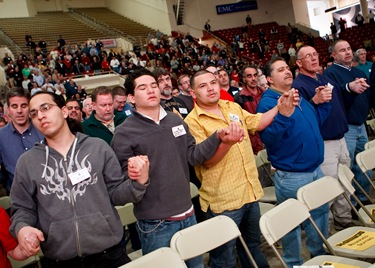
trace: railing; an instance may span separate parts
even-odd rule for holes
[[[17,55],[23,54],[26,52],[22,50],[20,46],[19,46],[7,35],[1,30],[0,31],[0,35],[6,46],[13,52],[14,56]]]
[[[77,14],[83,18],[87,21],[93,23],[97,26],[98,26],[105,31],[113,35],[113,33],[118,37],[122,37],[129,42],[134,44],[135,43],[139,43],[142,47],[144,44],[144,37],[142,36],[132,36],[128,35],[121,31],[117,29],[112,27],[109,25],[90,16],[89,16],[82,12],[72,7],[68,6],[67,6],[69,11]]]

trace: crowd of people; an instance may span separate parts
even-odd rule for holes
[[[48,53],[45,48],[35,45],[30,56],[20,55],[15,62],[7,54],[2,62],[7,66],[8,81],[10,88],[1,114],[8,124],[0,129],[0,148],[1,180],[12,201],[11,221],[0,209],[0,221],[11,231],[1,240],[8,241],[1,249],[0,264],[7,268],[6,253],[17,259],[24,259],[43,250],[45,267],[117,267],[129,261],[124,243],[124,230],[114,206],[132,202],[138,223],[129,228],[133,249],[142,248],[143,255],[169,244],[172,236],[178,231],[218,215],[226,215],[233,219],[239,227],[258,267],[270,267],[266,257],[260,249],[259,206],[266,180],[256,167],[255,156],[260,150],[267,148],[269,159],[276,171],[274,177],[277,203],[295,197],[299,188],[326,175],[337,178],[338,162],[352,168],[362,188],[369,193],[370,185],[356,165],[355,158],[368,140],[365,125],[369,109],[374,107],[375,85],[375,65],[366,60],[366,50],[355,51],[359,58],[358,67],[353,66],[353,52],[347,40],[337,40],[332,46],[333,64],[323,72],[314,44],[290,46],[290,58],[286,59],[277,52],[265,66],[246,61],[234,52],[216,43],[211,47],[199,45],[190,34],[175,38],[150,33],[145,51],[136,46],[132,52],[105,51],[99,39],[96,43],[73,46],[60,37],[55,48]],[[329,224],[328,215],[330,208],[333,213],[332,228],[343,229],[354,225],[347,200],[337,199],[329,206],[323,206],[311,213],[322,233],[328,237]],[[111,71],[127,76],[125,84],[112,89],[99,85],[90,95],[68,75],[97,74]],[[283,257],[289,267],[302,264],[300,227],[282,239]],[[236,241],[232,241],[210,252],[210,267],[236,267]],[[304,223],[308,250],[314,256],[325,254],[323,243],[309,223]],[[191,202],[189,181],[196,183],[200,190],[199,203]],[[242,267],[251,267],[243,248],[237,245],[237,251]],[[188,267],[204,267],[200,256],[186,261]],[[294,75],[289,64],[291,57],[298,71]],[[369,202],[365,195],[360,195],[362,203]],[[25,39],[32,43],[32,36],[27,33]],[[287,50],[279,44],[279,53]]]

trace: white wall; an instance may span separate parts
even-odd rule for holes
[[[68,6],[73,7],[79,8],[90,7],[105,7],[105,1],[103,0],[33,0],[35,3],[36,8],[38,12],[59,11],[66,11]]]
[[[246,23],[245,19],[248,13],[252,19],[252,24],[258,24],[272,21],[276,21],[280,24],[295,23],[292,0],[257,0],[258,8],[259,9],[227,14],[217,15],[216,10],[216,5],[228,4],[228,2],[236,2],[233,0],[230,1],[226,0],[190,0],[185,2],[185,7],[184,22],[190,26],[190,32],[194,35],[192,32],[195,30],[201,34],[201,32],[207,19],[210,19],[210,23],[212,30],[231,28],[240,26]],[[170,0],[171,6],[174,1]],[[277,5],[275,5],[275,1],[277,1]]]
[[[28,5],[30,5],[29,0],[3,0],[0,4],[0,17],[3,18],[27,17],[35,14],[30,14],[28,9]]]
[[[169,18],[169,14],[167,6],[166,0],[107,0],[106,3],[107,8],[117,13],[127,17],[137,22],[152,28],[157,29],[166,34],[171,34],[171,24]]]

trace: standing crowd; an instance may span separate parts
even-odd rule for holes
[[[326,175],[337,178],[338,163],[348,165],[354,172],[362,188],[369,192],[370,186],[354,160],[368,140],[365,124],[370,108],[374,108],[375,78],[375,65],[362,59],[361,67],[353,67],[353,52],[347,40],[337,40],[332,47],[333,64],[322,73],[318,54],[314,46],[302,44],[293,55],[299,74],[294,78],[287,60],[276,55],[263,67],[241,61],[224,48],[199,46],[188,37],[166,40],[150,34],[146,54],[103,52],[99,42],[80,48],[58,41],[57,52],[46,55],[36,49],[32,60],[21,55],[12,75],[8,76],[11,88],[7,95],[5,112],[9,123],[0,129],[0,157],[2,181],[11,200],[11,219],[0,209],[0,222],[5,231],[0,238],[2,242],[0,265],[8,268],[6,253],[19,260],[43,252],[43,267],[117,267],[130,261],[126,253],[124,230],[115,206],[133,202],[137,224],[129,229],[132,242],[137,240],[144,254],[170,244],[171,237],[180,230],[196,224],[198,218],[208,219],[222,214],[232,218],[238,226],[259,268],[271,267],[260,248],[261,241],[259,225],[260,213],[259,201],[263,194],[264,181],[255,164],[255,155],[266,147],[270,162],[276,170],[274,177],[277,204],[295,196],[299,188]],[[328,236],[330,211],[332,211],[332,226],[339,230],[353,225],[350,207],[344,200],[338,199],[331,204],[315,209],[311,214],[323,235]],[[71,79],[65,79],[67,74],[98,73],[107,69],[127,75],[124,87],[98,87],[89,95]],[[235,247],[242,267],[252,267],[242,245],[233,241],[210,251],[210,267],[236,267]],[[282,239],[283,257],[288,266],[301,265],[301,228],[297,227]],[[312,226],[307,221],[303,226],[307,236],[307,248],[312,256],[325,254],[322,241]],[[189,181],[195,181],[199,186],[199,204],[192,204]],[[186,261],[188,267],[204,267],[202,255]],[[20,68],[23,80],[13,74]],[[7,69],[11,68],[15,64],[10,58]],[[359,200],[369,203],[364,194]],[[95,66],[100,60],[101,68]]]

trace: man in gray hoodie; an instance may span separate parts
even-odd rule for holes
[[[146,175],[126,180],[122,172],[115,154],[105,142],[97,138],[92,138],[80,133],[74,133],[67,120],[68,110],[62,98],[54,93],[40,92],[31,98],[29,115],[34,125],[45,137],[44,141],[35,145],[31,150],[21,156],[15,170],[14,183],[10,195],[12,202],[11,234],[17,238],[21,248],[28,256],[35,255],[42,249],[46,260],[46,267],[117,267],[129,261],[125,249],[122,245],[123,229],[119,216],[113,205],[122,205],[128,202],[137,202],[145,192],[148,179],[148,161],[146,157],[131,158],[129,172],[140,171]]]

